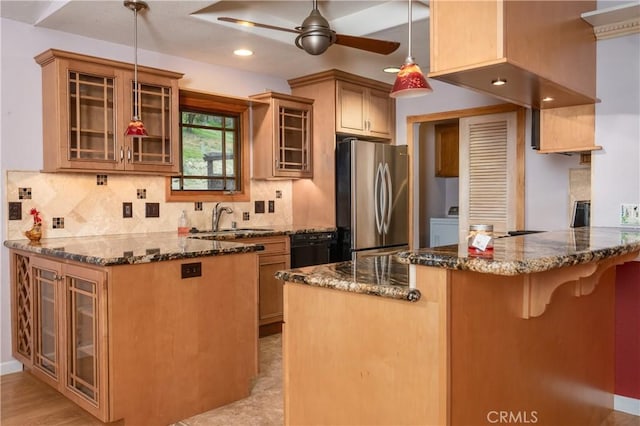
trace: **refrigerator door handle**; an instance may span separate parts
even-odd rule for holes
[[[386,216],[384,219],[384,233],[387,234],[389,230],[391,219],[392,210],[393,190],[392,180],[390,172],[388,163],[385,163],[384,170],[386,181],[385,185],[387,194],[386,195],[387,201],[386,206],[386,212],[382,212]]]
[[[385,183],[383,173],[383,168],[382,163],[378,163],[378,165],[375,176],[374,181],[374,209],[376,225],[377,230],[378,234],[382,234],[383,230],[383,223],[384,219],[383,214],[383,210],[381,206],[382,201],[380,195],[381,197],[381,191],[385,188],[380,188],[381,184],[384,187]]]

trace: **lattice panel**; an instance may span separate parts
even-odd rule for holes
[[[17,339],[17,352],[27,358],[31,359],[32,355],[33,340],[32,321],[32,311],[33,307],[29,262],[29,258],[21,255],[15,255],[16,287],[16,323],[17,331],[16,335]]]

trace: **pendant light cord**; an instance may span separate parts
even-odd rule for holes
[[[139,120],[139,98],[138,81],[137,64],[138,60],[137,55],[137,16],[138,10],[136,6],[134,9],[134,86],[135,115],[134,119]]]
[[[407,58],[406,63],[413,63],[415,62],[412,55],[412,0],[409,0],[408,3],[408,54]]]

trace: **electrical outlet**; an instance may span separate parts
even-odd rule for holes
[[[193,263],[187,263],[181,265],[181,278],[183,279],[185,278],[198,277],[202,276],[202,269],[201,262],[197,262]]]
[[[130,202],[123,202],[123,209],[122,216],[124,218],[131,218],[133,217],[132,208],[132,203]]]
[[[9,202],[9,220],[21,220],[22,218],[22,203],[20,202]]]
[[[150,218],[157,218],[160,216],[159,207],[159,203],[145,203],[145,217]]]
[[[620,225],[640,226],[640,204],[634,204],[624,203],[621,204],[620,217]]]
[[[268,212],[270,213],[274,213],[275,211],[275,204],[274,200],[269,200],[268,203]]]

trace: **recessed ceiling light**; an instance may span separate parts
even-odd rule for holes
[[[549,96],[547,96],[542,99],[543,102],[550,102],[554,100],[554,98]]]
[[[241,56],[249,56],[253,55],[253,51],[252,51],[248,49],[238,49],[233,51],[234,55]]]
[[[391,66],[383,69],[384,72],[389,73],[398,73],[400,70],[400,68],[395,66]]]
[[[506,85],[507,82],[506,79],[499,78],[495,80],[492,80],[491,84],[495,86],[499,86]]]

